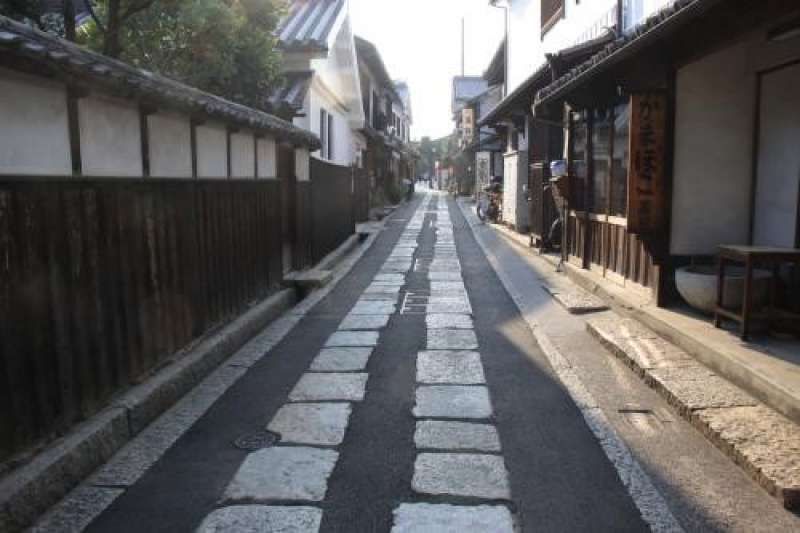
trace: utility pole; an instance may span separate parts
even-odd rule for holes
[[[465,76],[465,19],[466,18],[462,17],[461,26],[461,77]]]

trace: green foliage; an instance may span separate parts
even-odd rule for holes
[[[90,48],[108,53],[139,67],[165,75],[201,89],[256,108],[262,108],[271,86],[276,83],[279,76],[281,59],[273,32],[286,8],[286,0],[155,0],[145,8],[123,17],[144,2],[135,0],[117,0],[117,6],[113,5],[114,0],[98,0],[96,12],[104,27],[91,23],[85,29],[83,40]],[[116,7],[121,22],[115,47],[119,53],[109,53],[109,44],[115,24],[109,24],[112,10]]]
[[[37,0],[0,0],[0,15],[6,16],[15,20],[31,23],[38,24],[42,13],[42,4]]]

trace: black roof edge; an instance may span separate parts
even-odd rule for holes
[[[90,90],[99,89],[109,95],[139,101],[192,115],[198,115],[227,122],[259,132],[280,136],[294,144],[307,146],[313,150],[320,148],[320,140],[316,135],[268,113],[227,100],[166,77],[140,69],[128,64],[91,51],[72,43],[4,17],[0,15],[0,65],[14,70],[16,65],[8,65],[16,58],[33,68],[27,72],[40,76],[56,78],[72,86]]]
[[[478,125],[483,126],[508,117],[508,112],[520,105],[520,99],[530,99],[530,105],[537,93],[530,91],[537,91],[546,85],[548,79],[552,81],[554,67],[561,68],[592,55],[602,48],[615,40],[616,34],[611,31],[594,39],[561,50],[553,54],[546,54],[547,61],[481,120]],[[526,103],[525,108],[530,106]]]
[[[579,86],[584,84],[608,69],[633,56],[649,45],[656,42],[678,28],[684,23],[700,15],[705,11],[725,0],[676,0],[673,4],[660,10],[649,17],[630,33],[619,37],[607,45],[603,49],[538,91],[534,105],[539,106],[564,97]]]

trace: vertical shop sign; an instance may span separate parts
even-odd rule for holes
[[[653,92],[632,95],[630,105],[630,166],[628,190],[628,231],[637,234],[651,233],[662,229],[665,221],[665,147],[667,102],[665,93]]]

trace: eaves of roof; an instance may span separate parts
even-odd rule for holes
[[[286,51],[327,51],[330,35],[345,4],[345,0],[293,0],[290,6],[289,13],[280,23],[276,31],[282,49]]]
[[[321,141],[316,135],[270,114],[239,104],[189,86],[166,77],[137,68],[125,63],[88,50],[50,34],[42,32],[0,16],[0,64],[42,75],[53,77],[80,89],[89,90],[100,90],[108,94],[194,115],[216,119],[260,132],[273,134],[296,144],[318,149]]]
[[[556,53],[547,56],[547,61],[543,64],[530,76],[511,93],[504,98],[498,105],[478,121],[479,126],[489,125],[508,118],[516,113],[525,114],[530,113],[530,108],[538,91],[547,85],[553,78],[553,72],[561,68],[567,68],[571,65],[595,53],[614,39],[614,34],[610,32],[595,39],[562,50]]]
[[[621,62],[634,56],[645,48],[657,42],[689,21],[694,19],[706,9],[724,0],[676,0],[674,3],[651,16],[630,33],[622,36],[606,45],[603,49],[538,91],[535,101],[537,106],[559,99]]]

